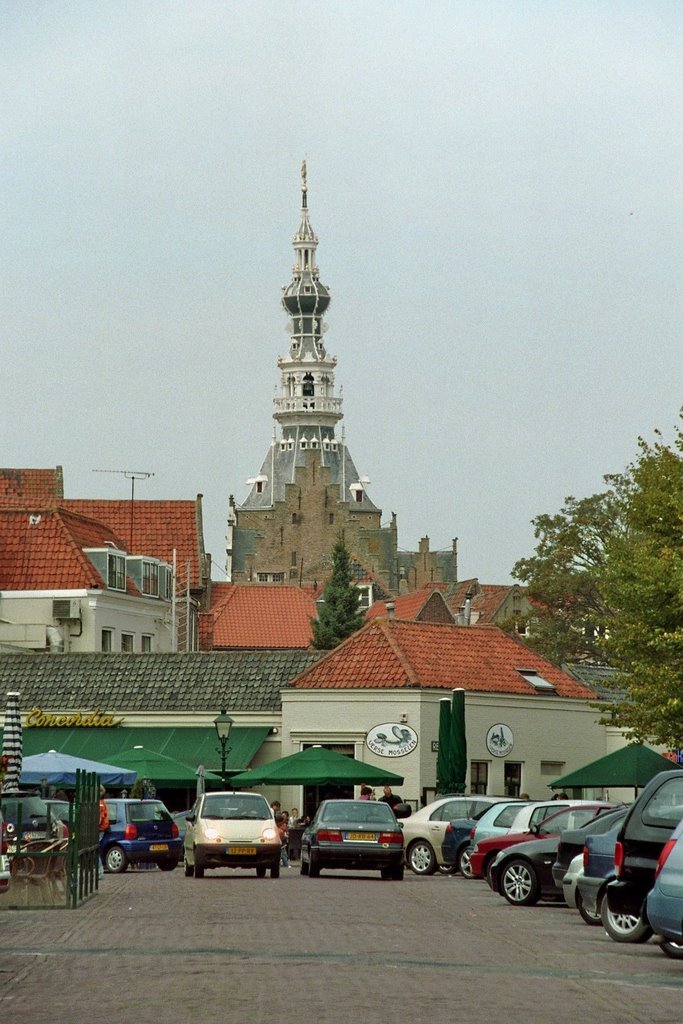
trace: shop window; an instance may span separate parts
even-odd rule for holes
[[[553,761],[540,761],[540,774],[544,776],[549,776],[553,778],[557,778],[564,774],[565,766],[565,762]]]
[[[134,634],[126,633],[121,633],[121,651],[125,653],[132,653],[134,649]]]

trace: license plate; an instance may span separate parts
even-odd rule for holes
[[[151,844],[149,848],[150,852],[165,851],[169,850],[168,844]]]
[[[252,846],[235,846],[228,849],[228,854],[233,855],[256,855],[256,848]]]
[[[347,835],[348,840],[353,841],[377,842],[377,835],[373,833],[349,832]]]

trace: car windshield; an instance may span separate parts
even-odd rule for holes
[[[132,803],[128,805],[128,818],[130,822],[137,822],[167,820],[171,820],[171,816],[163,803],[159,801],[150,801],[148,802]]]
[[[332,822],[341,824],[346,823],[364,823],[379,825],[395,826],[395,817],[389,805],[381,802],[365,801],[327,801],[322,809],[319,820],[327,823]]]
[[[268,804],[264,797],[255,794],[238,795],[212,794],[204,797],[201,813],[201,818],[220,820],[262,820],[272,817],[271,812]]]

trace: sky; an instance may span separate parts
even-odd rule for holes
[[[301,160],[308,159],[308,195],[321,279],[332,291],[325,347],[338,357],[336,384],[343,386],[346,444],[386,522],[397,512],[400,548],[411,550],[427,535],[432,549],[446,549],[458,537],[459,577],[506,584],[516,561],[534,551],[533,517],[603,488],[603,474],[622,471],[637,453],[637,437],[672,436],[683,398],[681,218],[683,5],[674,1],[358,2],[162,0],[1,0],[0,236],[1,398],[0,466],[64,468],[65,497],[128,498],[132,485],[120,470],[154,474],[136,483],[136,498],[203,499],[205,543],[222,580],[229,494],[243,502],[269,448],[278,357],[289,350],[280,290],[291,278],[292,238],[299,221]]]

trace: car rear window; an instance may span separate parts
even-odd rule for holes
[[[148,802],[132,803],[127,805],[128,821],[133,822],[171,820],[170,814],[163,803],[159,801],[150,801]]]
[[[217,820],[262,820],[272,817],[271,810],[265,798],[256,794],[252,795],[234,795],[216,794],[205,796],[201,812],[201,817]]]
[[[22,820],[28,817],[47,817],[47,806],[41,797],[33,796],[28,796],[2,801],[2,810],[5,817],[14,821],[17,821],[19,805],[21,807]]]
[[[643,809],[642,818],[644,824],[659,827],[675,828],[678,823],[683,819],[683,776],[678,775],[664,781],[654,793]]]
[[[395,817],[389,805],[383,802],[361,801],[330,801],[325,805],[320,819],[327,822],[335,822],[341,824],[345,822],[365,822],[373,824],[386,824],[395,826]]]
[[[510,827],[518,814],[520,809],[520,804],[513,804],[502,809],[494,818],[493,824],[497,827]]]

